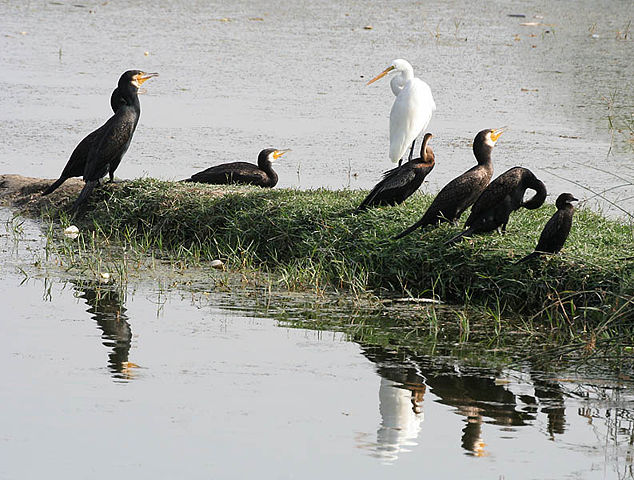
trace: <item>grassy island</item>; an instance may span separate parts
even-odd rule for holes
[[[401,206],[376,208],[359,214],[353,212],[366,192],[317,190],[305,191],[235,186],[228,187],[143,179],[102,188],[81,218],[84,223],[98,229],[106,237],[148,250],[154,250],[189,261],[224,259],[230,268],[262,269],[280,276],[290,288],[337,288],[356,293],[371,292],[379,296],[398,296],[429,297],[452,303],[475,305],[498,313],[531,315],[556,314],[571,322],[578,318],[600,322],[607,318],[634,323],[634,231],[631,225],[609,219],[583,208],[576,212],[572,232],[561,254],[518,265],[513,262],[533,250],[542,227],[554,211],[554,205],[547,205],[535,211],[521,210],[513,214],[506,235],[483,235],[447,247],[443,243],[460,229],[448,223],[432,230],[418,231],[398,241],[391,240],[393,236],[418,219],[432,200],[431,196],[416,194]]]
[[[95,191],[87,209],[72,221],[84,231],[91,230],[100,238],[126,246],[128,250],[191,264],[221,258],[231,270],[263,271],[275,275],[287,289],[334,289],[358,296],[429,298],[453,304],[477,307],[496,316],[557,317],[557,321],[596,328],[604,325],[634,327],[634,227],[583,208],[576,211],[571,234],[562,253],[515,266],[514,262],[534,249],[541,229],[554,210],[552,203],[533,211],[522,209],[512,215],[506,235],[494,234],[477,236],[453,245],[443,244],[461,228],[447,223],[433,230],[420,230],[396,242],[391,238],[418,219],[433,199],[418,193],[399,206],[375,208],[359,214],[353,211],[367,192],[350,191],[271,189],[243,186],[221,186],[142,179],[118,184],[107,184]],[[47,198],[38,194],[50,181],[7,175],[0,177],[0,202],[20,207],[25,213],[37,216],[42,213],[66,226],[71,222],[64,212],[80,190],[83,182],[73,179]]]

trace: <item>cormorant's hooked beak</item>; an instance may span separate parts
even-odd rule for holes
[[[577,198],[573,197],[569,200],[572,202],[573,201],[577,202],[575,201],[579,201]]]
[[[499,138],[504,132],[507,128],[506,126],[500,128],[492,130],[490,135],[493,142],[496,142]]]
[[[144,82],[151,78],[159,76],[159,74],[157,73],[150,73],[140,72],[140,73],[133,76],[133,80],[132,82],[137,88],[141,86]]]
[[[292,150],[290,149],[285,149],[283,150],[275,150],[272,155],[273,157],[273,159],[277,159],[282,156],[286,153]]]
[[[369,85],[380,79],[386,75],[390,72],[396,68],[393,65],[387,68],[382,72],[374,78],[372,80],[368,81],[366,85]]]

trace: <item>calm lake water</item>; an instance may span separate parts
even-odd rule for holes
[[[121,178],[148,176],[177,180],[217,162],[255,159],[260,149],[271,146],[293,149],[278,166],[281,187],[369,188],[388,167],[388,114],[393,98],[386,80],[368,87],[364,84],[398,56],[411,61],[418,76],[430,84],[438,107],[430,126],[438,165],[423,188],[432,193],[474,163],[469,144],[479,129],[509,125],[494,152],[497,173],[519,164],[535,170],[554,196],[565,190],[588,200],[599,191],[631,213],[634,207],[631,131],[633,98],[634,52],[629,25],[634,9],[632,1],[528,2],[407,2],[403,1],[231,2],[48,1],[0,2],[0,172],[56,178],[78,141],[109,117],[109,96],[121,72],[133,67],[161,73],[146,84],[138,132],[117,173]],[[0,226],[0,360],[4,366],[0,392],[0,479],[53,478],[250,478],[383,478],[389,476],[437,478],[589,479],[633,478],[634,399],[631,380],[608,374],[583,374],[559,365],[544,368],[524,361],[513,368],[474,367],[473,361],[447,355],[429,356],[353,342],[340,333],[290,328],[259,308],[250,308],[240,294],[169,288],[170,280],[135,280],[121,290],[47,264],[40,224],[25,220],[16,243],[12,229]],[[607,203],[589,203],[614,215],[624,214]],[[10,210],[0,209],[2,224],[12,216]]]
[[[294,150],[278,166],[281,187],[370,188],[391,164],[388,159],[388,117],[393,98],[387,79],[367,87],[365,83],[399,57],[411,62],[417,75],[430,84],[438,108],[430,124],[437,163],[424,188],[431,193],[474,164],[470,144],[478,130],[509,125],[494,153],[497,174],[517,164],[530,168],[548,185],[552,202],[561,191],[570,191],[583,200],[594,196],[575,182],[604,195],[630,212],[634,211],[633,119],[634,91],[634,36],[630,30],[634,7],[631,0],[587,0],[576,2],[487,2],[479,5],[467,0],[433,2],[395,0],[292,2],[271,0],[259,2],[177,1],[159,4],[137,1],[0,1],[0,171],[56,178],[78,141],[109,118],[109,96],[123,70],[134,68],[160,72],[161,76],[146,83],[147,94],[141,97],[143,115],[133,142],[118,171],[120,178],[153,177],[178,180],[218,162],[255,159],[260,149],[272,146]],[[604,201],[599,206],[615,216],[623,213]]]
[[[632,478],[634,419],[632,380],[612,374],[579,374],[562,365],[539,365],[525,361],[512,368],[473,367],[473,361],[444,355],[442,346],[435,357],[350,341],[341,333],[291,328],[245,300],[246,294],[213,289],[213,272],[200,272],[208,278],[208,289],[165,288],[171,277],[133,281],[121,289],[57,267],[45,255],[45,240],[38,223],[26,220],[19,225],[19,234],[5,227],[0,238],[0,302],[4,309],[0,323],[0,361],[3,365],[0,449],[0,479],[55,477],[101,479],[116,476],[144,478],[321,478],[325,476],[377,478],[396,475],[436,478],[598,478]],[[0,209],[3,225],[12,212]]]

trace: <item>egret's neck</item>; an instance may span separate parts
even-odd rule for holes
[[[404,85],[409,81],[414,78],[414,74],[413,69],[411,65],[408,65],[404,67],[403,68],[400,72],[401,81],[402,85]]]
[[[391,79],[390,83],[391,89],[394,95],[397,96],[400,92],[404,86],[404,82],[402,76],[400,75],[396,75]]]

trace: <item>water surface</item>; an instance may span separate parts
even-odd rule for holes
[[[434,478],[632,478],[634,422],[632,381],[615,374],[580,374],[565,365],[523,360],[511,369],[450,355],[441,345],[434,356],[350,340],[341,333],[290,328],[271,317],[267,309],[251,307],[248,292],[214,289],[213,272],[201,272],[201,279],[209,275],[208,289],[164,288],[165,280],[135,281],[126,286],[99,283],[86,274],[76,278],[43,259],[44,239],[38,224],[27,220],[0,236],[0,303],[5,307],[0,324],[3,410],[0,414],[0,478],[38,478],[61,472],[67,478],[157,477],[182,476],[189,478],[322,478],[327,475],[374,478],[422,475]],[[2,209],[3,219],[10,218],[10,211]]]
[[[631,0],[563,2],[468,2],[349,1],[291,2],[271,0],[260,2],[173,2],[157,4],[142,1],[22,2],[0,1],[2,28],[0,32],[0,169],[4,172],[56,178],[76,144],[110,115],[108,100],[120,74],[131,67],[160,72],[161,76],[145,84],[148,93],[141,97],[143,114],[135,138],[117,174],[124,179],[143,175],[176,180],[218,162],[255,159],[260,149],[272,146],[294,150],[278,166],[281,187],[369,188],[391,164],[387,159],[389,107],[394,100],[386,80],[366,87],[365,83],[399,56],[411,62],[418,76],[430,84],[438,108],[430,125],[438,164],[424,188],[432,193],[474,163],[469,144],[479,129],[510,126],[497,145],[494,158],[498,174],[518,164],[532,169],[545,181],[553,198],[563,191],[571,191],[580,199],[594,196],[575,182],[607,196],[630,212],[634,209],[632,153],[634,50],[629,27],[634,11]],[[603,201],[599,206],[616,215],[624,213]]]

